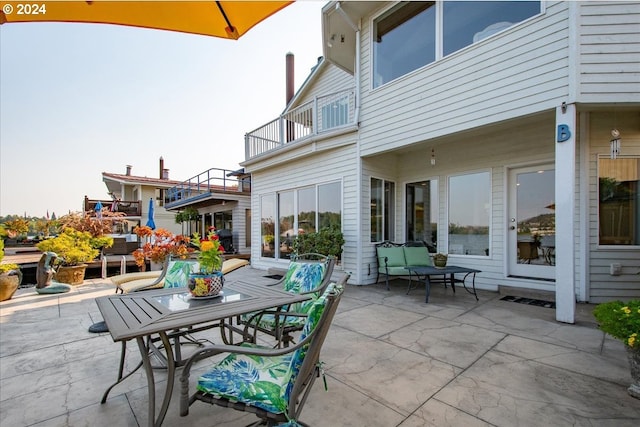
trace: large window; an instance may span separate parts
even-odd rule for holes
[[[371,203],[370,201],[371,211],[370,217],[371,225],[371,242],[379,242],[385,240],[394,240],[395,207],[394,203],[395,197],[395,183],[375,178],[371,178]]]
[[[539,13],[541,9],[541,1],[475,1],[415,2],[411,1],[398,4],[373,21],[373,33],[374,73],[373,86],[377,87],[492,35]]]
[[[438,183],[437,179],[406,184],[406,241],[421,241],[425,243],[431,252],[437,252],[437,235],[438,201],[437,195]]]
[[[275,257],[275,232],[276,228],[275,223],[276,212],[275,195],[265,195],[261,197],[260,213],[261,211],[261,237],[262,243],[261,256],[271,258]]]
[[[489,172],[461,175],[449,177],[449,213],[448,252],[451,254],[488,256],[490,245],[490,195],[491,185]]]
[[[621,246],[640,245],[640,158],[620,158],[614,159],[600,158],[598,165],[599,187],[599,245],[617,245]]]
[[[289,259],[293,249],[293,240],[299,233],[311,233],[330,226],[342,227],[341,214],[342,187],[340,182],[333,182],[283,191],[276,194],[261,196],[262,249],[261,253],[263,257]],[[273,218],[278,218],[278,222],[274,222]]]

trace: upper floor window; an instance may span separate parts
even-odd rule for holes
[[[599,190],[599,245],[633,246],[640,245],[640,158],[627,157],[614,159],[600,158],[598,164]]]
[[[373,25],[373,39],[374,73],[373,86],[377,87],[492,35],[539,13],[541,9],[541,1],[470,1],[412,2],[399,3],[374,20]]]

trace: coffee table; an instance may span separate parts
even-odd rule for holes
[[[431,283],[430,276],[433,275],[444,275],[445,287],[448,281],[451,285],[454,293],[455,293],[455,283],[461,283],[466,291],[474,295],[477,301],[479,300],[477,294],[475,286],[475,279],[476,273],[482,272],[479,270],[452,265],[448,265],[444,267],[418,266],[407,266],[406,268],[409,272],[410,280],[408,294],[411,289],[412,276],[416,275],[419,281],[424,281],[426,293],[426,297],[425,301],[427,304],[429,300]],[[472,290],[469,290],[466,285],[467,277],[471,275]],[[455,274],[464,274],[463,278],[459,279],[455,277]]]

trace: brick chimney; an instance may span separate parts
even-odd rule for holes
[[[290,52],[286,54],[286,105],[287,107],[294,96],[294,54]],[[287,121],[286,124],[286,142],[293,141],[295,138],[295,130],[293,122]]]
[[[159,178],[162,179],[167,179],[165,178],[164,177],[164,160],[162,156],[161,156],[159,160]]]
[[[294,54],[290,52],[286,54],[286,105],[288,105],[294,95]]]
[[[131,175],[132,165],[126,165],[126,175],[129,176]]]

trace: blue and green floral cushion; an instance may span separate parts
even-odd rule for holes
[[[267,357],[236,354],[232,353],[199,378],[197,387],[199,391],[260,408],[272,413],[286,413],[290,394],[297,375],[307,350],[308,346],[304,346],[287,355]],[[317,325],[326,305],[326,297],[329,290],[313,302],[302,333],[301,340],[309,334]],[[244,347],[259,347],[252,344],[244,343]]]
[[[167,271],[165,275],[163,287],[165,288],[186,287],[188,283],[188,278],[190,273],[194,273],[199,271],[199,264],[197,261],[183,260],[177,260],[173,261],[170,261],[167,266]]]
[[[308,292],[318,287],[322,282],[326,268],[326,264],[320,262],[316,263],[302,262],[291,262],[290,264],[284,280],[284,290],[293,293],[299,293]]]
[[[308,292],[319,287],[323,280],[326,269],[326,263],[320,263],[296,262],[292,261],[284,278],[284,290],[291,293],[297,293]],[[313,299],[299,303],[295,303],[290,307],[285,307],[285,310],[298,313],[307,313]],[[273,329],[275,326],[275,316],[270,314],[264,314],[259,321],[257,325],[267,329]],[[299,317],[289,317],[284,320],[288,326],[299,326],[303,324],[306,319]],[[256,313],[251,313],[242,316],[243,321],[247,321]],[[283,319],[281,316],[281,323]]]

